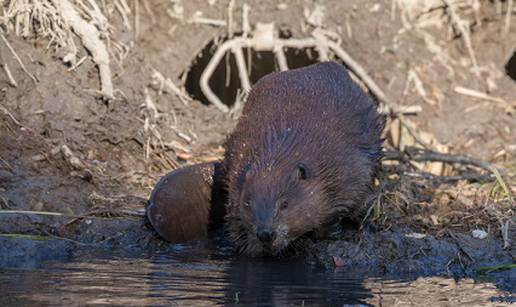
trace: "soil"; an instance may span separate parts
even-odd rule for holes
[[[114,12],[109,18],[114,27],[112,36],[129,48],[125,57],[113,55],[112,67],[117,99],[107,102],[99,99],[95,91],[99,86],[98,71],[89,59],[71,72],[61,61],[58,55],[46,47],[46,41],[34,38],[21,39],[10,32],[6,37],[38,82],[33,82],[19,66],[4,44],[0,42],[1,57],[10,68],[18,86],[10,86],[5,73],[0,72],[0,207],[5,210],[49,212],[60,215],[16,213],[0,213],[0,255],[7,255],[0,262],[4,263],[26,247],[14,248],[7,234],[51,237],[48,245],[44,245],[49,254],[56,253],[56,249],[94,247],[161,248],[166,245],[146,225],[143,219],[143,208],[154,184],[161,175],[182,165],[219,159],[222,155],[221,145],[237,120],[195,99],[185,104],[174,94],[160,92],[152,82],[153,68],[179,85],[205,46],[213,40],[227,35],[225,28],[182,22],[167,15],[170,1],[153,1],[150,12],[142,10],[140,31],[137,37],[123,25],[121,17]],[[516,45],[516,23],[512,22],[509,35],[500,35],[504,15],[498,14],[494,5],[481,12],[481,24],[474,25],[471,37],[479,64],[490,68],[477,77],[472,73],[461,37],[445,25],[417,30],[404,29],[399,10],[392,16],[390,1],[334,1],[321,2],[326,9],[323,26],[336,32],[343,38],[342,45],[399,105],[421,105],[422,112],[409,118],[421,129],[431,133],[452,152],[468,155],[495,163],[502,169],[509,188],[516,193],[516,122],[513,108],[494,102],[461,95],[453,89],[457,86],[471,88],[516,103],[515,81],[505,74],[504,68]],[[404,178],[395,184],[387,184],[386,205],[369,221],[373,228],[337,241],[318,243],[313,259],[327,265],[369,265],[389,271],[405,269],[422,274],[474,274],[473,268],[514,262],[516,258],[514,200],[496,197],[496,183],[459,183],[434,185],[422,180]],[[297,37],[307,36],[310,26],[305,24],[304,9],[314,10],[318,2],[294,3],[272,0],[251,2],[250,23],[275,21],[278,27]],[[228,1],[213,1],[213,5],[196,0],[183,2],[185,17],[200,11],[208,18],[226,19]],[[415,68],[427,93],[427,102],[413,89],[406,90],[407,73]],[[438,57],[427,48],[425,33],[432,36],[445,53]],[[146,91],[154,102],[160,116],[153,119],[145,107]],[[500,236],[500,221],[509,221],[509,245]],[[470,230],[483,229],[489,236],[483,240],[472,238]],[[514,284],[514,268],[503,276],[506,285]],[[426,233],[426,238],[410,238],[409,233]],[[241,16],[241,4],[235,4],[235,16]],[[493,80],[497,87],[487,88],[486,79]],[[160,147],[155,131],[167,146]],[[442,61],[446,55],[451,59],[444,65]],[[150,122],[150,129],[144,125],[146,117]]]

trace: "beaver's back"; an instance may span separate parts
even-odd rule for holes
[[[225,166],[228,172],[228,184],[231,202],[231,194],[238,193],[238,178],[247,166],[257,162],[267,163],[269,159],[297,159],[316,166],[332,200],[338,206],[362,200],[365,188],[370,182],[373,170],[381,156],[381,132],[383,128],[383,118],[377,112],[375,103],[351,79],[343,67],[333,62],[326,62],[299,69],[271,74],[261,79],[253,86],[239,122],[226,144]]]

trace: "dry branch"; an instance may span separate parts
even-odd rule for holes
[[[469,157],[461,155],[449,154],[441,153],[429,150],[412,147],[407,147],[404,152],[396,151],[387,151],[385,154],[385,159],[388,160],[407,161],[424,162],[436,162],[455,163],[465,165],[472,165],[489,171],[495,166],[482,160]]]
[[[478,182],[482,183],[491,182],[497,179],[490,174],[466,173],[458,175],[443,176],[437,175],[427,172],[404,172],[404,176],[405,175],[409,177],[418,178],[422,179],[429,180],[436,184],[453,183],[458,181],[465,180],[469,182]]]
[[[442,0],[449,10],[452,21],[454,23],[461,34],[466,48],[472,63],[475,74],[479,75],[478,63],[472,46],[470,34],[469,30],[466,26],[465,23],[459,16],[450,0]]]
[[[0,105],[0,111],[1,111],[6,115],[17,125],[21,127],[23,127],[20,122],[16,119],[12,113],[8,110],[4,106]]]
[[[109,54],[106,45],[100,38],[100,34],[96,27],[83,19],[71,3],[67,0],[53,0],[53,2],[63,19],[81,39],[84,46],[92,55],[93,60],[98,67],[100,76],[101,88],[101,93],[104,98],[109,99],[114,99],[111,75],[111,71],[109,65]],[[101,13],[97,10],[95,14],[100,17]]]
[[[16,81],[12,75],[12,74],[7,63],[1,63],[3,69],[8,79],[8,82],[11,86],[16,87],[18,85]]]
[[[0,33],[0,36],[5,44],[12,54],[17,61],[24,72],[32,79],[34,83],[37,83],[38,81],[36,77],[28,71],[23,62],[18,55],[14,49],[2,33]]]
[[[425,162],[441,162],[453,164],[469,165],[481,168],[490,172],[494,175],[500,185],[506,194],[510,197],[511,192],[502,177],[498,169],[494,165],[482,160],[473,158],[467,156],[441,153],[425,149],[421,149],[412,147],[407,147],[404,152],[394,151],[388,151],[385,155],[385,160],[394,160],[408,162],[406,161]]]
[[[508,103],[504,100],[500,98],[490,96],[482,92],[481,92],[471,89],[458,86],[454,88],[454,91],[460,94],[480,99],[496,102],[497,103],[506,104]]]
[[[158,86],[160,90],[166,89],[167,91],[172,93],[176,95],[181,101],[184,105],[188,105],[189,101],[191,101],[191,98],[181,89],[176,85],[170,79],[163,76],[160,72],[155,69],[153,69],[152,78],[152,83]]]
[[[510,32],[511,17],[513,9],[513,0],[508,0],[507,3],[507,9],[505,21],[504,30],[504,35],[506,35]]]

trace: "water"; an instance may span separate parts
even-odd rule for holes
[[[41,305],[196,306],[218,305],[253,306],[325,306],[364,305],[474,306],[514,301],[514,295],[497,289],[491,282],[481,282],[465,279],[457,281],[441,277],[405,277],[369,276],[364,272],[354,272],[351,268],[331,270],[290,259],[250,259],[234,256],[230,251],[220,248],[207,248],[203,246],[178,246],[166,252],[153,252],[103,251],[84,249],[64,257],[5,263],[0,269],[0,306]]]

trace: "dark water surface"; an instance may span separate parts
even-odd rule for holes
[[[354,272],[353,268],[327,269],[298,260],[286,259],[250,259],[234,256],[229,249],[198,244],[189,246],[177,245],[166,252],[147,252],[139,253],[117,250],[101,250],[84,248],[79,251],[69,250],[67,244],[56,245],[47,250],[48,243],[35,240],[16,240],[16,246],[27,245],[18,256],[3,249],[0,259],[0,306],[51,305],[188,306],[223,305],[252,306],[323,306],[366,305],[465,306],[494,305],[515,301],[514,294],[497,289],[490,281],[456,280],[445,277],[407,277],[368,276],[366,272]],[[35,254],[44,256],[38,258]]]

